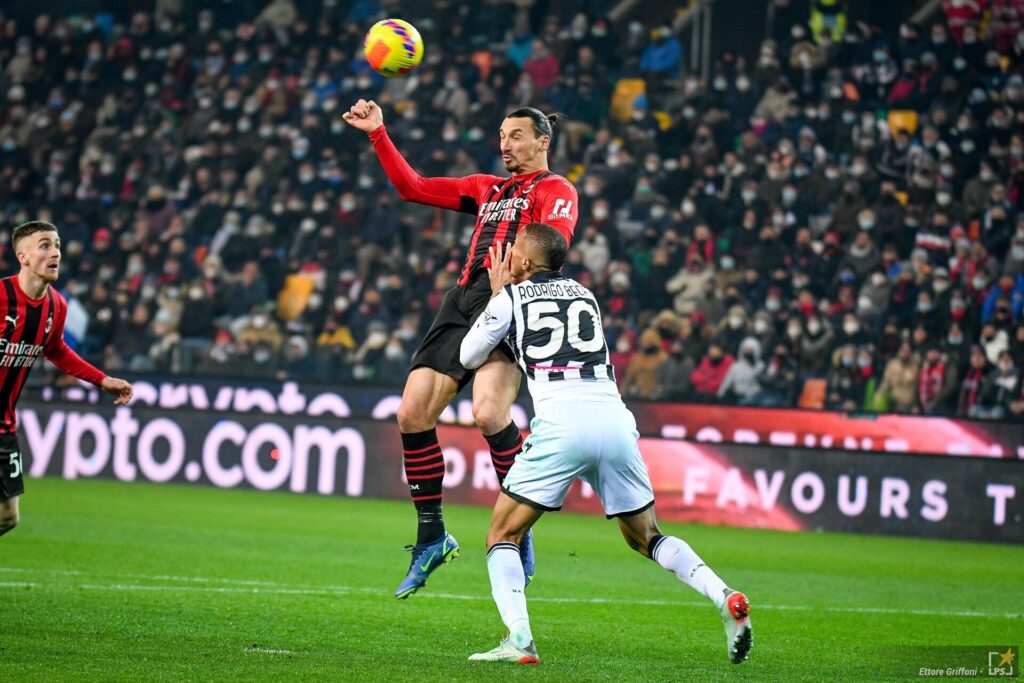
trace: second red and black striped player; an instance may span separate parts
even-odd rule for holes
[[[472,240],[456,286],[447,293],[431,327],[414,355],[397,417],[402,435],[405,471],[419,523],[412,565],[395,595],[403,599],[421,587],[432,570],[455,555],[459,545],[446,533],[441,512],[442,488],[445,466],[435,427],[440,414],[460,389],[473,380],[473,415],[491,450],[491,465],[500,482],[512,466],[523,441],[510,413],[521,379],[510,348],[502,346],[477,370],[466,369],[459,360],[461,342],[492,295],[486,270],[491,246],[512,244],[519,229],[533,222],[549,224],[571,242],[578,215],[578,194],[571,182],[549,170],[547,156],[557,118],[528,107],[512,111],[502,122],[499,132],[502,161],[510,177],[478,174],[457,178],[423,177],[416,173],[394,146],[384,126],[382,113],[376,103],[359,100],[344,117],[347,122],[368,134],[386,175],[404,200],[470,214],[476,217]],[[532,576],[532,550],[529,537],[522,548],[526,575]],[[417,558],[434,558],[420,563]]]
[[[61,257],[59,236],[55,226],[45,221],[33,221],[17,226],[12,234],[14,252],[22,268],[18,274],[0,280],[0,412],[0,536],[15,527],[18,521],[18,501],[24,490],[23,464],[16,432],[17,424],[15,408],[29,373],[42,355],[67,373],[96,385],[115,396],[115,404],[126,404],[132,398],[132,386],[124,380],[108,377],[77,355],[64,341],[64,325],[67,314],[67,302],[51,285],[58,277]]]

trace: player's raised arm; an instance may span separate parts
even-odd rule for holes
[[[380,107],[373,101],[360,99],[343,116],[344,120],[357,129],[367,133],[373,145],[384,171],[403,199],[436,207],[475,214],[477,210],[476,183],[473,178],[425,178],[415,171],[397,149],[386,132]]]

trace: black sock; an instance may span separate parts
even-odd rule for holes
[[[656,550],[661,541],[666,538],[664,535],[658,534],[651,538],[647,550],[649,559],[656,562],[655,555]]]
[[[434,428],[423,432],[402,434],[404,466],[412,500],[417,510],[418,519],[417,544],[429,543],[442,537],[445,532],[442,510],[442,485],[445,469],[443,457]]]
[[[495,434],[485,437],[489,445],[492,464],[500,484],[503,482],[517,455],[521,452],[523,440],[519,430],[514,422],[510,422],[505,428]]]

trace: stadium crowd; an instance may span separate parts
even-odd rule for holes
[[[402,14],[425,34],[426,61],[409,77],[384,81],[369,69],[361,53],[362,35],[394,2],[330,0],[215,3],[193,14],[182,0],[158,0],[151,11],[137,13],[0,18],[0,273],[16,271],[9,230],[21,221],[42,217],[59,225],[64,251],[61,285],[76,312],[67,323],[81,351],[113,371],[344,383],[401,384],[411,354],[461,267],[473,223],[468,217],[403,203],[389,186],[365,137],[340,118],[356,98],[376,99],[399,148],[424,175],[502,174],[495,132],[506,110],[527,104],[568,115],[556,138],[553,168],[577,182],[582,206],[567,270],[599,296],[619,383],[629,398],[1012,418],[1024,408],[1024,1],[944,2],[947,17],[925,26],[904,23],[892,34],[861,24],[814,21],[792,1],[775,0],[769,34],[754,60],[722,54],[706,83],[685,70],[682,40],[667,27],[603,20],[611,1],[565,2],[565,15],[533,17],[529,3],[420,2]]]

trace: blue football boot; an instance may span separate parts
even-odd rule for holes
[[[535,554],[534,550],[532,529],[530,529],[523,538],[520,544],[520,555],[525,576],[525,586],[528,586],[532,581],[535,571]]]
[[[438,567],[451,561],[459,555],[459,546],[455,538],[446,532],[443,537],[432,543],[406,547],[412,552],[412,558],[408,572],[405,578],[396,590],[395,597],[399,599],[405,599],[424,586],[430,574]]]

